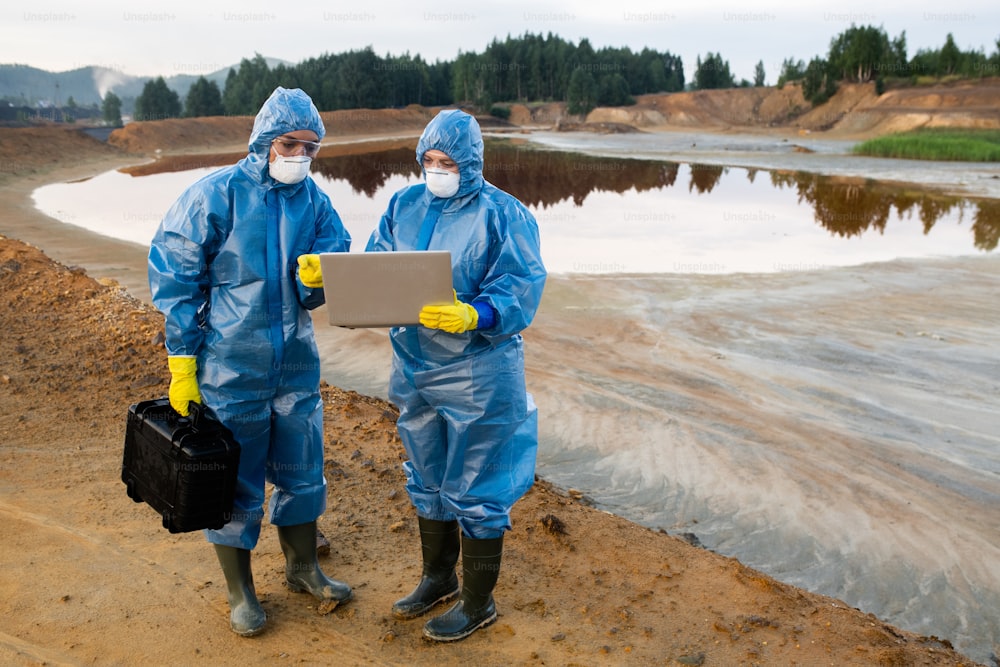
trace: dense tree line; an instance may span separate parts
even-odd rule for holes
[[[224,112],[233,115],[253,115],[276,86],[303,88],[320,110],[397,107],[413,104],[432,106],[450,104],[449,63],[428,64],[418,56],[378,56],[369,48],[335,54],[329,54],[307,60],[292,66],[280,65],[270,69],[262,56],[242,60],[239,67],[230,70],[222,96]]]
[[[229,72],[222,101],[227,114],[252,114],[276,85],[302,87],[322,110],[397,107],[409,104],[436,105],[471,103],[487,109],[495,102],[570,101],[585,111],[598,104],[628,104],[636,94],[682,90],[685,83],[681,58],[647,49],[637,54],[628,49],[605,48],[595,51],[585,38],[577,45],[550,34],[544,37],[527,34],[522,37],[494,41],[481,53],[460,53],[454,61],[429,64],[417,56],[379,56],[370,49],[321,56],[290,67],[269,68],[261,56],[240,62],[240,67]],[[575,91],[580,96],[571,100],[570,93]]]
[[[995,52],[988,57],[982,50],[961,51],[950,32],[940,50],[919,50],[908,63],[906,71],[901,74],[914,77],[925,76],[957,76],[963,78],[975,78],[1000,75],[1000,37],[995,42]]]
[[[598,104],[631,104],[633,94],[682,90],[685,82],[681,58],[649,49],[636,54],[627,49],[606,48],[595,51],[586,39],[577,45],[557,37],[528,35],[494,41],[481,53],[461,53],[454,61],[429,63],[417,56],[379,56],[370,48],[312,58],[296,65],[270,68],[259,54],[230,71],[221,97],[225,114],[253,114],[276,85],[304,88],[322,110],[397,107],[413,103],[430,106],[469,102],[488,109],[493,102],[572,101],[584,111]],[[579,93],[575,100],[569,100],[572,91]]]
[[[916,83],[923,77],[938,78],[952,76],[975,78],[1000,74],[1000,39],[996,44],[996,51],[988,57],[982,50],[962,51],[955,43],[953,36],[949,32],[941,49],[922,49],[908,60],[905,30],[892,40],[883,29],[870,26],[852,26],[832,39],[826,57],[815,56],[807,65],[801,60],[785,59],[777,83],[780,87],[789,81],[802,81],[804,96],[815,104],[825,102],[835,91],[838,82],[875,82],[880,91],[887,81],[904,79]]]
[[[462,52],[454,62],[451,73],[451,93],[454,102],[471,102],[485,108],[496,102],[565,101],[578,112],[585,112],[597,105],[617,106],[632,103],[632,96],[649,93],[681,91],[685,84],[681,57],[647,48],[637,53],[627,48],[603,48],[595,50],[587,39],[583,39],[576,45],[550,33],[546,36],[527,34],[521,37],[493,41],[482,54]]]
[[[320,110],[397,107],[413,104],[429,106],[469,103],[487,109],[500,102],[566,101],[569,113],[585,113],[596,106],[620,106],[634,103],[634,95],[685,90],[685,77],[681,58],[665,51],[605,47],[595,50],[586,38],[575,44],[550,33],[544,36],[527,33],[519,37],[493,40],[482,53],[461,53],[452,61],[428,63],[418,55],[380,56],[369,48],[311,58],[295,65],[281,65],[271,68],[259,53],[229,71],[223,90],[202,78],[193,85],[182,106],[177,95],[168,89],[162,78],[149,82],[136,100],[135,119],[142,120],[182,116],[227,115],[253,115],[277,85],[305,89]],[[887,79],[953,76],[974,77],[1000,74],[1000,39],[991,57],[980,51],[962,51],[949,33],[941,49],[919,51],[908,60],[905,32],[891,40],[882,28],[853,25],[832,39],[827,54],[808,61],[785,59],[776,83],[801,81],[806,98],[819,105],[835,92],[839,81],[874,81],[881,87]],[[721,53],[711,53],[697,59],[692,88],[705,89],[764,85],[763,62],[757,62],[752,83],[743,79],[738,83]]]

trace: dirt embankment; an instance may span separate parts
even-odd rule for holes
[[[12,128],[0,128],[0,182],[11,176],[21,176],[47,170],[76,161],[120,157],[124,154],[115,147],[89,136],[73,126],[57,125]]]
[[[246,145],[254,120],[252,116],[221,116],[195,119],[170,119],[129,124],[111,134],[107,143],[128,153],[154,154],[175,152],[180,149],[187,151],[207,152],[236,145]],[[334,140],[339,137],[386,136],[419,132],[435,114],[437,109],[412,105],[402,109],[361,109],[330,111],[321,113],[327,132],[327,140]]]
[[[874,84],[843,84],[828,102],[814,108],[803,96],[799,84],[789,84],[781,88],[746,88],[639,96],[636,106],[594,109],[587,117],[588,122],[611,122],[625,124],[648,130],[667,129],[748,131],[779,129],[829,133],[835,135],[870,136],[925,127],[961,127],[1000,128],[1000,77],[976,81],[890,90],[878,95]]]

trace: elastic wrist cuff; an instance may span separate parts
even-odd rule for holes
[[[496,323],[496,312],[492,306],[485,302],[479,301],[472,304],[478,315],[478,320],[477,329],[488,329],[493,327]]]

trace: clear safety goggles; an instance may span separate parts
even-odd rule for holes
[[[321,143],[307,140],[284,137],[277,137],[272,142],[272,146],[277,154],[283,157],[292,157],[300,154],[312,158],[316,156],[320,149]]]

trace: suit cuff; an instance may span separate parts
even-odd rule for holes
[[[477,329],[488,329],[493,327],[496,323],[496,310],[486,302],[478,301],[472,304],[478,315],[478,320]]]

